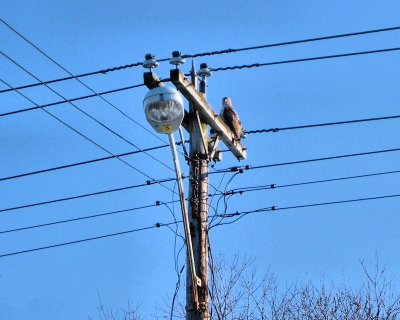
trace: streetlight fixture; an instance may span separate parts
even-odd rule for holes
[[[201,281],[196,274],[194,257],[190,231],[190,227],[186,209],[186,205],[181,172],[173,133],[179,129],[184,117],[184,110],[183,99],[176,89],[162,86],[153,89],[148,92],[145,97],[143,103],[145,115],[148,122],[157,133],[164,134],[168,134],[170,146],[173,158],[178,186],[185,236],[187,256],[187,260],[190,272],[192,288],[192,293],[194,298],[196,309],[200,308],[197,287],[201,285]]]
[[[176,89],[163,86],[150,90],[146,95],[143,102],[146,119],[156,132],[164,134],[169,134],[174,132],[179,129],[184,117],[184,113],[183,98]]]

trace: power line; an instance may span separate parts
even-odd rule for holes
[[[50,112],[39,106],[39,110],[40,109],[56,120],[76,133],[83,138],[90,142],[96,146],[109,154],[113,155],[112,156],[107,158],[115,158],[121,161],[133,169],[143,174],[149,178],[151,178],[152,177],[148,176],[138,169],[127,162],[121,159],[116,155],[115,155],[111,152],[99,144],[82,133],[78,130],[74,128]],[[37,106],[38,106],[38,104],[18,90],[16,90],[17,93],[30,102]],[[30,173],[26,174],[23,174],[12,177],[13,178],[21,177],[24,176],[33,174],[35,173]],[[0,79],[1,82],[10,87],[12,87],[11,85],[6,82],[2,79]],[[11,179],[9,176],[8,178],[6,178],[0,179],[0,181]],[[50,170],[41,170],[41,172],[52,171]],[[136,147],[139,151],[144,152],[146,151],[144,151]]]
[[[244,193],[275,189],[281,188],[302,186],[314,184],[317,184],[331,182],[347,180],[356,179],[386,175],[400,173],[400,170],[393,170],[395,171],[390,171],[374,173],[359,175],[350,176],[335,178],[317,180],[311,181],[301,182],[286,184],[278,185],[280,184],[267,184],[256,186],[251,186],[236,188],[227,191],[221,192],[217,195],[221,196],[218,202],[222,198],[224,198],[225,207],[224,213],[226,213],[227,207],[227,202],[225,199],[226,196],[228,196],[228,200],[234,195],[240,194],[241,195]],[[212,228],[219,223],[212,225],[215,219],[212,219],[209,223]]]
[[[81,243],[96,240],[127,234],[143,231],[157,228],[164,227],[171,225],[176,224],[175,222],[171,222],[171,223],[164,224],[158,223],[157,224],[152,226],[134,229],[129,230],[115,233],[108,234],[95,237],[88,238],[72,241],[55,244],[47,246],[41,247],[9,253],[0,255],[0,258],[17,255],[32,252],[44,250],[58,247]]]
[[[335,178],[325,179],[310,181],[278,185],[280,184],[267,184],[256,186],[251,186],[236,188],[219,192],[213,195],[229,196],[251,192],[259,191],[282,188],[300,186],[323,183],[347,180],[371,177],[394,174],[400,173],[400,170],[390,171],[357,175]],[[166,205],[180,202],[177,200],[168,202],[155,201],[155,204],[133,208],[114,211],[70,219],[57,221],[36,225],[0,231],[0,234],[26,230],[60,224],[83,220],[100,217],[131,211],[159,206],[162,204]],[[149,185],[148,184],[144,185],[134,186],[105,191],[104,193],[127,190],[127,189],[137,187]],[[227,206],[225,204],[225,211],[227,210]],[[173,217],[175,218],[173,212],[172,213]],[[168,180],[172,181],[173,179]]]
[[[312,42],[318,41],[335,39],[354,36],[364,35],[383,32],[391,31],[400,30],[400,27],[388,27],[390,28],[385,28],[369,30],[365,31],[341,34],[304,39],[291,41],[268,44],[263,45],[246,47],[235,49],[228,49],[217,51],[213,51],[204,53],[189,55],[183,55],[184,58],[189,58],[208,56],[220,54],[233,53],[244,51],[254,50],[268,48],[284,46]]]
[[[68,165],[60,166],[53,168],[45,169],[27,173],[12,176],[3,178],[0,178],[0,182],[12,179],[19,178],[36,174],[48,172],[75,166],[99,161],[109,159],[119,158],[121,156],[125,156],[149,151],[166,147],[170,145],[161,146],[144,149],[139,149],[136,151],[120,154],[122,155],[113,155],[108,157],[104,157],[99,159],[91,160],[73,164]],[[67,127],[85,139],[98,147],[107,153],[112,154],[108,150],[85,135],[50,112],[42,108],[39,108],[44,112],[56,120],[60,123]],[[24,94],[17,90],[16,91],[17,93],[30,102],[38,107],[38,104]],[[0,78],[0,81],[6,85],[12,88],[10,84]]]
[[[70,164],[53,167],[34,171],[19,174],[6,177],[0,178],[0,182],[34,175],[39,174],[60,170],[69,168],[88,164],[118,158],[128,156],[141,153],[169,147],[167,143],[166,145],[162,145],[129,152],[122,153],[110,156],[93,159],[74,163]],[[176,145],[181,145],[183,142],[177,142]],[[188,141],[184,141],[185,144]]]
[[[257,166],[252,166],[248,165],[244,166],[236,166],[223,169],[217,170],[213,172],[209,172],[208,174],[213,174],[233,172],[241,172],[258,169],[282,166],[298,164],[321,161],[331,160],[352,157],[372,155],[376,154],[400,151],[400,148],[393,149],[381,150],[365,152],[348,154],[335,156],[310,159],[276,163]],[[13,179],[47,172],[64,169],[76,166],[112,159],[115,157],[121,157],[136,153],[139,151],[135,151],[133,152],[123,153],[115,156],[105,157],[76,163],[62,166],[45,169],[3,178],[0,178],[0,182]],[[161,182],[172,181],[174,180],[174,178],[160,179]],[[156,183],[156,181],[148,181],[142,186]],[[157,147],[146,149],[149,151],[158,148],[163,148],[164,146]],[[103,191],[106,193],[111,192],[115,189]]]
[[[5,230],[0,231],[0,235],[1,234],[16,232],[45,227],[61,224],[72,222],[80,221],[84,220],[112,215],[145,209],[159,206],[162,204],[169,204],[179,202],[179,200],[174,201],[166,202],[156,201],[155,204],[131,208],[96,214],[76,218],[54,221],[52,222],[35,225],[28,226]]]
[[[310,181],[278,185],[280,184],[267,184],[256,186],[252,186],[235,188],[220,194],[223,195],[229,195],[240,194],[250,192],[265,190],[292,187],[316,184],[347,180],[358,179],[363,178],[380,176],[385,175],[396,174],[400,173],[400,170],[394,170],[392,171],[380,172],[360,175],[356,175],[336,178],[324,179]]]
[[[247,165],[242,167],[238,166],[217,170],[213,172],[209,172],[208,174],[217,174],[222,173],[237,172],[242,173],[245,171],[281,166],[291,165],[314,162],[331,160],[352,157],[363,156],[386,153],[400,151],[400,147],[395,149],[391,149],[349,154],[327,157],[310,159],[279,163],[254,166]],[[36,203],[13,207],[11,208],[0,209],[0,213],[3,212],[15,210],[42,205],[87,197],[102,194],[136,188],[142,187],[154,184],[158,184],[166,182],[174,181],[174,178],[167,178],[165,179],[161,179],[157,181],[150,181],[150,180],[143,184],[136,185],[107,190],[69,197],[52,200]],[[54,168],[52,169],[48,169],[47,171],[60,169],[62,168]],[[4,179],[10,179],[13,177],[3,178]],[[95,159],[90,162],[96,161]],[[340,179],[345,179],[343,178],[337,178]],[[394,173],[395,171],[391,171]]]
[[[92,163],[126,156],[131,155],[138,153],[145,152],[168,147],[170,145],[166,144],[164,145],[147,148],[140,150],[123,153],[105,157],[98,158],[66,165],[49,168],[21,174],[0,178],[0,182],[17,178],[58,170]],[[392,115],[394,116],[389,116],[370,118],[359,119],[324,123],[313,124],[296,126],[265,129],[249,130],[244,131],[245,134],[250,134],[267,133],[307,128],[319,127],[335,125],[348,124],[356,123],[361,122],[378,121],[396,119],[400,118],[400,115]],[[179,141],[177,145],[181,144]],[[29,100],[33,103],[33,101]],[[76,130],[72,128],[72,130]],[[236,167],[232,167],[233,169]]]
[[[352,56],[372,54],[388,52],[399,51],[400,47],[395,47],[397,48],[392,48],[376,50],[358,52],[323,56],[316,57],[297,59],[280,61],[263,63],[258,63],[247,65],[214,68],[209,69],[214,72],[231,70],[255,68],[258,67],[268,66],[301,62],[321,60],[327,59],[340,58]],[[144,83],[135,85],[123,88],[106,91],[94,94],[67,99],[64,98],[64,100],[46,104],[40,106],[34,107],[11,111],[4,113],[0,114],[0,117],[7,116],[23,112],[31,111],[37,109],[42,108],[46,108],[52,106],[59,105],[65,103],[69,103],[80,100],[90,98],[107,94],[112,93],[144,86]],[[169,79],[165,79],[161,81],[164,82],[169,81]]]
[[[184,54],[182,58],[193,58],[217,55],[253,50],[276,47],[291,45],[318,41],[335,39],[356,36],[378,33],[399,30],[400,27],[391,27],[385,28],[375,29],[357,32],[348,33],[304,39],[262,45],[232,49],[227,49],[191,54]],[[135,63],[113,67],[91,72],[45,81],[16,87],[15,89],[24,89],[42,85],[80,78],[100,74],[104,74],[125,69],[142,66],[143,62],[137,62]],[[0,21],[10,29],[24,39],[26,38],[1,18]],[[158,59],[159,62],[164,62],[169,60],[171,58]],[[0,93],[11,91],[9,88],[4,90],[0,90]]]
[[[103,123],[70,101],[69,101],[62,95],[47,85],[46,86],[47,88],[56,94],[67,102],[71,105],[77,110],[97,123],[108,131],[112,133],[127,143],[134,147],[138,150],[142,150],[137,146],[127,139],[122,136],[112,129],[107,126]],[[0,50],[0,54],[2,55],[14,64],[31,76],[40,82],[41,80],[9,56]],[[120,161],[134,170],[152,180],[155,181],[152,177],[132,165],[124,160],[117,157],[115,158]],[[169,169],[173,171],[174,170],[159,160],[154,157],[149,155],[153,159]],[[112,152],[102,147],[101,148],[113,156],[115,155]],[[161,185],[169,191],[173,191],[168,188],[168,187]],[[44,109],[40,106],[35,108]]]
[[[280,61],[261,63],[257,63],[246,65],[233,66],[214,68],[210,68],[210,71],[214,72],[223,71],[233,70],[246,69],[269,66],[285,64],[304,62],[321,60],[330,59],[341,58],[355,56],[382,53],[398,51],[400,50],[400,47],[396,47],[394,48],[379,49],[377,50],[363,51],[348,53],[322,56],[307,58],[296,59]]]
[[[99,162],[112,159],[119,158],[136,154],[146,151],[146,152],[164,148],[169,147],[169,145],[159,145],[161,146],[152,147],[141,150],[132,151],[130,152],[122,153],[110,156],[98,158],[90,160],[83,161],[70,164],[59,166],[28,172],[10,176],[6,177],[0,178],[0,182],[15,179],[33,175],[60,170],[92,163]],[[176,145],[181,144],[180,142]]]
[[[236,218],[232,221],[226,222],[221,222],[222,220],[218,223],[210,227],[210,229],[219,226],[225,225],[232,224],[250,214],[257,213],[269,212],[274,211],[274,212],[278,211],[296,209],[308,208],[312,207],[333,205],[360,202],[378,200],[394,198],[400,197],[400,194],[395,194],[391,195],[388,195],[371,197],[352,199],[343,200],[327,202],[315,203],[310,204],[298,205],[283,207],[272,206],[253,210],[232,213],[228,214],[216,215],[218,217],[223,219],[228,218]]]
[[[56,116],[49,111],[43,108],[40,108],[41,110],[57,121],[76,133],[80,136],[96,146],[106,152],[108,152],[108,150],[103,147],[99,144],[78,130],[74,128],[70,125],[68,124],[60,118]],[[14,91],[16,92],[25,99],[31,103],[37,106],[38,106],[38,104],[24,94],[22,93],[18,90]],[[0,81],[7,86],[11,88],[13,87],[9,84],[9,83],[4,80],[0,78]],[[0,179],[1,182],[3,180],[1,179]]]
[[[71,105],[77,110],[92,120],[111,133],[138,150],[142,150],[129,140],[124,137],[88,113],[66,98],[58,92],[47,85],[45,85],[48,89],[63,99],[65,103],[69,103]],[[9,56],[0,50],[0,54],[6,58],[25,72],[40,82],[40,79],[38,78],[28,70],[18,63],[13,59]],[[147,174],[126,162],[118,158],[116,158],[138,172],[150,178]],[[161,161],[156,158],[145,152],[148,156],[165,167],[173,171],[173,169]],[[112,104],[102,98],[105,101],[123,114],[135,123],[141,126],[137,121],[127,115]],[[37,105],[29,109],[33,110],[33,108],[37,109],[39,108],[43,110],[46,107]],[[101,148],[111,154],[113,154],[102,147]],[[99,96],[96,92],[94,96]],[[91,90],[86,84],[85,86]],[[160,139],[159,137],[156,138]]]
[[[40,82],[35,83],[27,85],[19,86],[12,89],[6,89],[0,90],[0,94],[3,93],[9,92],[15,90],[21,90],[38,86],[55,83],[63,81],[75,79],[93,75],[101,74],[105,74],[107,72],[103,72],[103,70],[99,70],[101,71],[97,71],[70,76],[57,79]],[[116,91],[115,92],[119,91],[128,90],[129,89],[124,88]],[[131,66],[135,66],[135,64],[131,64],[133,65],[128,65]],[[144,86],[143,84],[139,86]],[[120,70],[123,69],[122,67]],[[142,65],[142,63],[139,64]],[[125,67],[128,68],[128,66]]]
[[[285,210],[296,209],[313,207],[340,204],[350,203],[367,201],[376,200],[386,199],[400,197],[400,194],[395,194],[391,195],[388,195],[371,197],[354,199],[335,201],[329,202],[315,203],[311,204],[299,205],[285,207],[275,208],[275,210]]]
[[[101,95],[97,93],[94,89],[76,77],[66,68],[54,59],[47,54],[40,48],[14,28],[12,27],[3,20],[0,21],[21,38],[27,43],[34,48],[49,60],[60,68],[67,73],[82,85],[110,106],[116,110],[126,118],[154,136],[160,140],[164,142],[160,137],[145,127],[127,114],[115,105]]]
[[[148,181],[146,183],[117,188],[100,191],[73,196],[61,198],[45,201],[17,206],[8,208],[0,209],[0,213],[4,212],[13,211],[21,209],[44,205],[61,202],[78,199],[110,193],[121,191],[138,188],[142,187],[146,187],[151,185],[158,184],[163,186],[162,183],[173,181],[175,181],[175,178],[170,178],[168,179]]]
[[[337,201],[316,203],[283,207],[272,206],[253,210],[238,212],[227,214],[210,216],[209,218],[219,217],[222,218],[232,218],[237,217],[235,220],[227,223],[219,223],[218,226],[235,222],[239,219],[250,214],[272,211],[286,210],[306,208],[311,207],[332,205],[378,200],[400,197],[400,194],[392,194],[394,195],[389,195],[343,200]],[[61,243],[14,252],[2,254],[1,253],[0,258],[38,251],[80,243],[112,237],[156,228],[165,227],[181,223],[181,221],[173,221],[175,222],[163,223],[157,223],[151,226],[135,229],[114,233],[99,236]]]
[[[210,172],[209,174],[216,174],[230,172],[243,172],[248,170],[252,170],[268,168],[273,167],[291,165],[300,164],[314,162],[332,160],[345,158],[363,156],[387,153],[400,151],[400,148],[395,148],[391,149],[382,150],[356,153],[334,156],[317,158],[287,162],[278,163],[254,166],[247,165],[245,166],[235,166]]]
[[[313,124],[293,126],[289,127],[273,128],[268,129],[248,130],[244,130],[245,135],[246,134],[270,133],[275,133],[281,131],[292,130],[312,128],[319,127],[339,125],[359,123],[365,122],[376,121],[389,120],[396,119],[400,118],[400,115],[395,115],[391,116],[387,116],[370,118],[358,119],[342,121],[330,122]]]
[[[11,111],[4,113],[0,114],[0,117],[12,115],[24,112],[36,110],[40,108],[46,108],[66,103],[69,103],[81,100],[95,97],[118,92],[132,89],[144,86],[144,84],[135,84],[137,85],[133,85],[121,88],[105,91],[95,94],[93,94],[82,96],[77,97],[54,102],[34,107],[27,108]]]

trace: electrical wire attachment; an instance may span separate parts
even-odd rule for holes
[[[210,77],[212,73],[208,67],[207,63],[202,63],[200,64],[200,68],[197,72],[197,76],[198,76],[204,79],[205,78]]]
[[[155,59],[155,56],[151,54],[146,54],[145,57],[145,61],[143,63],[143,67],[152,71],[152,69],[157,68],[159,64]]]
[[[169,63],[176,66],[176,68],[177,70],[179,66],[184,64],[186,61],[182,56],[181,52],[179,51],[173,51],[172,53],[172,57],[169,61]]]

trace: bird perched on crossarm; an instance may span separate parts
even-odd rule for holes
[[[222,108],[220,114],[221,119],[224,121],[234,134],[235,138],[239,141],[240,139],[244,137],[241,122],[237,113],[233,108],[233,106],[230,98],[225,96],[222,100]]]

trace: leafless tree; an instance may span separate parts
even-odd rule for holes
[[[237,257],[229,266],[224,260],[214,264],[212,269],[211,300],[211,319],[222,320],[234,319],[239,320],[259,319],[264,320],[290,320],[294,319],[315,320],[392,320],[400,318],[400,296],[396,294],[393,285],[393,280],[385,279],[385,268],[380,267],[378,259],[375,268],[372,272],[368,271],[363,262],[362,266],[364,275],[364,282],[358,290],[351,289],[349,285],[343,284],[337,288],[332,286],[328,288],[323,284],[319,286],[310,283],[279,289],[278,282],[275,276],[268,272],[261,278],[255,270],[249,271],[250,262],[246,261],[240,262]]]
[[[317,286],[312,283],[298,284],[283,288],[279,287],[277,278],[268,271],[262,276],[256,270],[252,269],[252,261],[236,257],[229,263],[222,258],[217,260],[211,259],[210,269],[211,273],[210,288],[210,319],[215,320],[352,320],[393,320],[400,319],[400,297],[394,286],[394,279],[387,280],[385,268],[380,266],[377,259],[374,271],[369,271],[363,262],[361,263],[364,279],[360,288],[354,289],[346,283],[336,286],[327,287],[323,284]],[[103,306],[99,309],[100,313],[99,320],[141,320],[136,310],[119,314]],[[175,302],[173,310],[169,307],[162,309],[163,316],[153,316],[154,319],[185,319],[185,309],[183,300],[178,297]]]
[[[99,306],[97,307],[98,313],[98,320],[140,320],[144,319],[139,315],[138,308],[138,307],[134,308],[130,303],[128,300],[127,309],[121,310],[115,310],[112,308],[105,305],[102,301],[102,300],[99,293],[98,295],[99,301]],[[88,320],[93,320],[93,319],[89,317]]]

